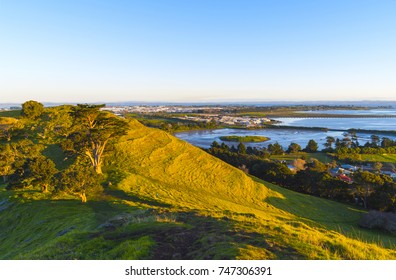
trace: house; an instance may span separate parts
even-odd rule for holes
[[[344,174],[341,174],[337,175],[338,178],[343,181],[349,184],[352,184],[353,182],[352,178],[351,178]]]
[[[395,180],[396,178],[396,173],[395,173],[391,171],[384,171],[381,173],[389,176],[393,179]]]
[[[332,176],[336,176],[340,174],[350,175],[354,173],[353,172],[349,170],[344,169],[344,168],[337,167],[335,168],[330,170],[330,172]]]
[[[294,165],[288,164],[287,167],[288,167],[290,171],[295,172],[298,170],[293,166]]]
[[[359,168],[356,166],[355,166],[348,164],[344,164],[340,166],[342,167],[342,168],[353,172],[357,171]]]

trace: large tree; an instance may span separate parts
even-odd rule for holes
[[[118,117],[108,112],[99,110],[105,105],[96,105],[80,104],[72,108],[71,114],[73,118],[73,124],[72,128],[73,132],[69,135],[66,141],[63,145],[64,149],[86,156],[90,161],[94,169],[97,174],[102,174],[102,170],[103,156],[108,143],[112,140],[126,133],[128,126],[127,122]]]
[[[98,175],[95,171],[83,164],[79,160],[77,162],[61,173],[58,189],[67,193],[80,197],[82,203],[87,203],[87,194],[92,194],[96,192],[102,191],[102,187],[100,186],[99,181]]]
[[[27,118],[33,120],[37,119],[43,113],[44,109],[44,105],[36,101],[31,100],[22,104],[22,113],[21,111],[22,116]]]
[[[383,185],[385,181],[384,180],[385,177],[383,177],[377,174],[372,173],[367,171],[362,171],[364,172],[355,172],[353,178],[355,182],[353,191],[352,191],[356,196],[362,200],[363,204],[363,205],[366,209],[368,207],[367,202],[368,197],[375,191],[375,188]]]
[[[29,171],[30,175],[32,178],[32,182],[41,185],[41,189],[44,193],[48,192],[48,188],[53,178],[53,177],[58,171],[55,166],[55,163],[51,160],[42,156],[40,157],[34,158],[33,160],[29,161],[28,166]]]
[[[12,157],[12,163],[11,168],[12,170],[9,174],[9,182],[6,189],[15,189],[24,188],[30,186],[34,181],[37,182],[35,177],[31,171],[31,163],[42,156],[43,145],[35,143],[29,140],[21,140],[17,142],[13,142],[8,145],[9,148],[7,152],[9,157]],[[41,174],[41,172],[47,172],[46,170],[42,170],[37,172],[37,176],[44,176],[47,174]]]
[[[71,131],[70,129],[73,120],[71,114],[70,116],[72,106],[68,105],[64,105],[60,106],[47,108],[40,118],[39,122],[37,122],[37,135],[42,138],[51,140],[58,136],[63,137],[67,137]]]

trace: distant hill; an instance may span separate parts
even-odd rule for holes
[[[350,206],[293,192],[254,178],[208,154],[204,151],[172,136],[163,131],[146,127],[132,119],[130,131],[116,143],[106,161],[104,171],[106,178],[105,193],[82,204],[78,200],[60,195],[46,197],[34,192],[9,192],[0,187],[0,259],[252,259],[396,259],[396,237],[382,233],[360,229],[357,224],[363,212]]]

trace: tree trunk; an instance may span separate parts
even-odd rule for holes
[[[365,209],[367,209],[367,202],[365,201],[367,201],[365,196],[363,199],[363,204]]]
[[[98,174],[102,174],[101,164],[99,163],[97,163],[94,167],[95,172]]]
[[[367,209],[367,201],[369,194],[369,186],[366,186],[366,191],[364,195],[364,208]]]
[[[86,203],[87,201],[86,195],[85,192],[83,192],[80,194],[81,200],[82,203]]]
[[[47,184],[43,184],[42,187],[42,191],[43,193],[47,193],[48,191],[48,185]]]
[[[97,149],[96,151],[95,149],[94,154],[94,169],[97,174],[102,174],[101,163],[101,157]]]
[[[94,148],[92,151],[88,150],[85,151],[85,153],[89,158],[91,162],[95,172],[98,174],[102,174],[101,164],[102,162],[101,156],[102,156],[98,149],[99,148]]]

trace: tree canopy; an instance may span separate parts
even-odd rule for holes
[[[105,105],[94,105],[80,104],[72,108],[71,115],[73,118],[73,124],[71,128],[72,131],[63,145],[64,149],[87,157],[90,161],[96,173],[102,174],[102,170],[103,156],[106,148],[109,141],[125,134],[128,128],[128,123],[120,118],[115,116],[110,113],[99,110]]]
[[[21,113],[23,117],[33,120],[38,119],[36,118],[40,117],[44,110],[44,105],[36,101],[31,100],[22,104],[22,111]]]
[[[42,192],[48,192],[48,187],[52,180],[54,175],[58,172],[53,161],[47,158],[41,156],[29,161],[28,167],[30,174],[34,179],[32,181],[33,183],[40,184]]]
[[[58,190],[60,190],[80,197],[82,203],[87,202],[87,193],[93,193],[103,190],[99,183],[98,174],[91,168],[79,162],[71,166],[61,174],[58,186]]]
[[[289,153],[297,153],[301,151],[302,149],[300,145],[296,143],[291,143],[288,148],[287,151]]]
[[[308,152],[310,153],[317,152],[318,148],[318,143],[312,139],[310,139],[305,149],[307,153]]]

